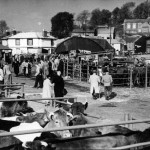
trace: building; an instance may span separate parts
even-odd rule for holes
[[[105,39],[115,39],[115,36],[114,27],[109,27],[106,25],[102,26],[97,26],[96,31],[96,35],[101,37]]]
[[[149,36],[150,34],[150,18],[146,18],[148,19],[125,19],[124,22],[124,33],[130,35],[138,35],[136,34],[140,35]]]
[[[27,32],[19,33],[15,35],[9,36],[5,36],[7,37],[2,38],[2,45],[7,46],[12,49],[12,55],[19,54],[26,54],[30,53],[31,54],[48,53],[52,53],[52,52],[54,48],[54,42],[55,38],[52,36],[48,34],[48,32],[43,30],[43,32]]]

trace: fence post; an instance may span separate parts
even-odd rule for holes
[[[67,77],[68,75],[68,59],[67,61]]]
[[[73,74],[72,78],[74,79],[75,66],[75,63],[73,63],[73,69],[72,74]]]
[[[89,63],[87,61],[87,83],[89,80]]]
[[[145,89],[147,89],[147,79],[148,69],[146,64],[145,75]]]
[[[81,79],[82,77],[82,71],[81,73],[82,67],[82,63],[80,63],[80,78],[79,76],[81,82],[83,80]]]
[[[21,90],[22,88],[22,98],[25,98],[24,87],[25,83],[21,83],[22,85]]]
[[[130,91],[132,87],[132,67],[130,70]]]
[[[65,68],[66,62],[64,60],[63,72],[63,74],[64,78],[66,73],[65,72]]]
[[[124,121],[128,121],[132,120],[132,118],[131,114],[127,113],[125,113],[124,116]],[[126,124],[124,125],[127,129],[128,128],[132,130],[133,128],[133,124]]]

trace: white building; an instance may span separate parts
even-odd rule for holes
[[[47,34],[47,31],[42,31],[44,32],[30,32],[18,33],[18,34],[3,38],[2,41],[2,45],[7,46],[11,49],[12,49],[12,55],[19,54],[28,54],[26,53],[35,54],[44,53],[48,53],[50,54],[54,48],[54,42],[55,38],[52,36]]]

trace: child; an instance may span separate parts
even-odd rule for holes
[[[53,88],[54,84],[52,84],[51,79],[49,75],[47,75],[46,78],[43,83],[43,89],[42,98],[50,98],[54,97],[54,92]],[[44,105],[48,105],[50,103],[49,100],[45,100],[45,102],[46,104]]]

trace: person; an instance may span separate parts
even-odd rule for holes
[[[99,91],[100,93],[99,88],[100,79],[98,75],[96,75],[96,70],[93,70],[93,74],[92,75],[91,74],[89,79],[90,87],[90,92],[92,95],[94,100],[95,99],[96,100],[99,96]]]
[[[4,84],[11,84],[12,80],[10,79],[12,79],[10,67],[8,63],[9,62],[5,62],[4,69],[3,67],[4,77]]]
[[[103,71],[106,73],[102,76],[102,82],[104,85],[104,89],[105,99],[108,100],[110,99],[110,97],[112,89],[110,88],[112,88],[112,84],[113,80],[112,81],[112,76],[110,75],[109,74],[108,70]]]
[[[100,65],[98,68],[98,74],[100,78],[100,82],[102,78],[102,73],[103,75],[102,71],[102,67]]]
[[[18,76],[19,72],[19,67],[20,65],[18,61],[17,60],[16,58],[15,60],[12,65],[13,65],[14,71],[14,73],[16,74],[16,78]]]
[[[34,86],[32,87],[34,88],[43,88],[43,81],[42,70],[40,64],[40,63],[39,61],[36,65],[36,72],[35,77],[36,77]],[[39,83],[39,87],[38,86]]]
[[[45,80],[48,74],[49,76],[49,66],[47,58],[46,57],[43,65],[43,77]]]
[[[63,97],[64,96],[63,91],[64,93],[64,81],[61,75],[61,72],[59,71],[57,71],[57,75],[53,78],[54,87],[54,91],[55,97]],[[61,107],[61,104],[59,104],[59,107]],[[62,101],[61,98],[60,101]]]
[[[43,87],[42,98],[50,98],[54,97],[54,88],[53,90],[54,83],[53,85],[51,79],[49,75],[47,75],[46,78],[43,83]],[[49,100],[45,100],[45,102],[46,104],[44,105],[48,105],[49,104]]]
[[[3,72],[2,65],[0,65],[0,84],[4,84],[4,73]],[[1,85],[0,90],[0,95],[2,95],[2,93],[3,87]]]

